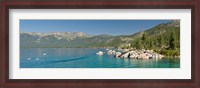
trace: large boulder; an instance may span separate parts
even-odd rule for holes
[[[114,49],[112,52],[112,55],[115,55],[116,53],[116,51]]]
[[[158,58],[161,59],[164,57],[163,55],[159,54],[158,53]]]
[[[103,55],[103,52],[101,51],[97,52],[96,54],[100,56]]]
[[[162,59],[164,56],[160,54],[153,54],[152,57],[154,59]]]
[[[131,53],[130,58],[135,59],[136,58],[136,54],[135,53]]]
[[[155,55],[154,53],[152,56],[153,59],[156,59],[157,57],[156,53]]]
[[[149,58],[148,54],[144,53],[141,54],[141,59],[149,59]]]
[[[106,53],[109,55],[115,55],[116,51],[114,50],[110,50]]]
[[[123,54],[121,52],[116,52],[115,57],[119,57]]]
[[[120,57],[125,58],[130,58],[130,52],[128,52],[124,54]]]
[[[112,55],[112,50],[108,50],[107,54],[110,55]]]

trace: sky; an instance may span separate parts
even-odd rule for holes
[[[128,35],[145,30],[146,30],[155,26],[161,23],[166,23],[170,21],[171,20],[20,20],[20,32],[59,32],[82,32],[87,34],[96,35],[104,34],[113,35]]]

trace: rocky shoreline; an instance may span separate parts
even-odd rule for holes
[[[114,50],[110,49],[107,49],[107,54],[110,55],[111,55],[117,58],[124,58],[139,59],[161,59],[165,56],[160,54],[159,54],[153,51],[154,50],[149,50],[141,49],[143,50],[129,49],[115,49],[117,50],[113,49]],[[97,52],[96,54],[101,56],[102,55],[105,53],[102,51]]]

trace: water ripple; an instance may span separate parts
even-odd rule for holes
[[[78,60],[88,59],[86,58],[87,56],[83,57],[81,57],[73,58],[65,60],[60,60],[54,61],[50,61],[50,63],[55,63],[66,62]]]

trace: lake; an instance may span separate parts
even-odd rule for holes
[[[153,59],[147,59],[143,60],[139,59],[130,59],[116,58],[112,56],[105,54],[103,56],[99,56],[95,54],[100,50],[106,52],[106,50],[104,49],[81,48],[20,48],[20,68],[180,68],[180,59],[178,58],[173,58]]]

